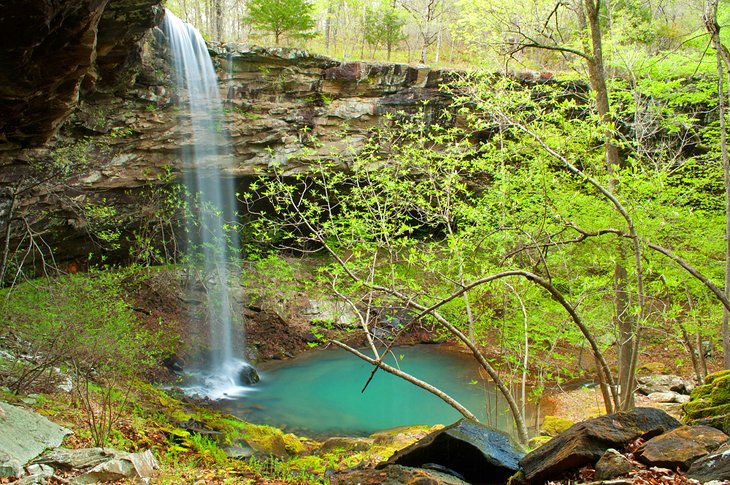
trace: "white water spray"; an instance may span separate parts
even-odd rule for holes
[[[235,311],[229,290],[229,256],[238,257],[240,247],[237,232],[229,229],[234,227],[236,201],[232,176],[224,177],[223,173],[230,167],[230,153],[226,153],[226,140],[222,132],[224,124],[223,108],[218,91],[218,80],[205,42],[197,30],[166,10],[163,27],[169,42],[178,90],[182,97],[187,94],[192,136],[182,147],[186,188],[193,215],[187,221],[194,267],[202,269],[202,282],[208,296],[209,347],[210,352],[208,368],[196,373],[201,381],[194,391],[214,399],[239,392],[242,374],[250,375],[250,365],[233,349],[236,342],[243,350],[243,324],[239,321],[241,310]]]

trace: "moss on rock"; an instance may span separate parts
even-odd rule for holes
[[[648,362],[643,364],[637,368],[637,374],[642,375],[655,375],[664,374],[668,373],[668,368],[664,363],[660,362]]]
[[[691,399],[697,399],[709,397],[712,391],[713,386],[710,384],[706,384],[695,387],[690,394]]]
[[[730,375],[729,375],[714,379],[711,385],[712,389],[710,395],[713,406],[717,406],[730,403]]]
[[[548,436],[552,437],[556,436],[569,428],[575,424],[572,420],[565,418],[554,416],[547,415],[544,419],[541,428],[541,433]]]
[[[705,384],[711,384],[715,382],[716,380],[730,376],[730,370],[723,370],[708,375],[705,379]]]
[[[705,380],[705,384],[695,388],[690,395],[690,401],[682,405],[683,421],[691,425],[707,425],[727,432],[730,424],[730,370],[724,370],[708,375]]]
[[[707,399],[701,398],[688,401],[688,402],[683,404],[681,408],[685,418],[689,419],[693,419],[698,417],[698,413],[707,408],[712,406],[711,400]]]
[[[304,453],[308,451],[307,446],[294,434],[289,433],[283,435],[282,438],[283,439],[286,451],[291,455],[299,455]]]

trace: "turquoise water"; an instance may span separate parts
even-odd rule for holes
[[[226,411],[255,423],[275,425],[289,431],[311,436],[339,435],[362,436],[380,430],[403,425],[424,424],[450,424],[461,418],[460,414],[434,395],[379,369],[364,394],[361,390],[373,367],[342,349],[309,352],[291,360],[265,365],[260,368],[261,382],[240,396],[220,403]],[[445,350],[433,345],[394,348],[387,362],[439,388],[453,397],[478,417],[481,421],[511,433],[511,419],[501,399],[496,405],[494,387],[480,378],[478,366],[470,356]]]

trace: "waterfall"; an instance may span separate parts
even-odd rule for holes
[[[209,354],[206,368],[201,370],[202,384],[198,391],[212,398],[218,398],[235,391],[241,382],[240,375],[250,375],[251,366],[243,360],[243,352],[235,352],[234,344],[239,344],[243,350],[243,328],[240,309],[234,311],[229,289],[230,257],[239,257],[239,237],[234,229],[236,201],[232,176],[223,176],[232,163],[223,132],[224,120],[223,106],[219,94],[217,77],[205,42],[197,30],[166,9],[163,27],[169,44],[178,90],[182,98],[187,95],[190,113],[180,113],[190,118],[192,139],[181,141],[186,186],[191,216],[186,219],[187,231],[190,239],[191,271],[201,271],[201,280],[207,294],[209,337]]]

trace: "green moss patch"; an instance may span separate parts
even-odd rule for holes
[[[547,415],[544,419],[541,428],[541,433],[548,436],[552,437],[556,436],[569,428],[575,424],[572,420],[565,418],[554,416]]]

